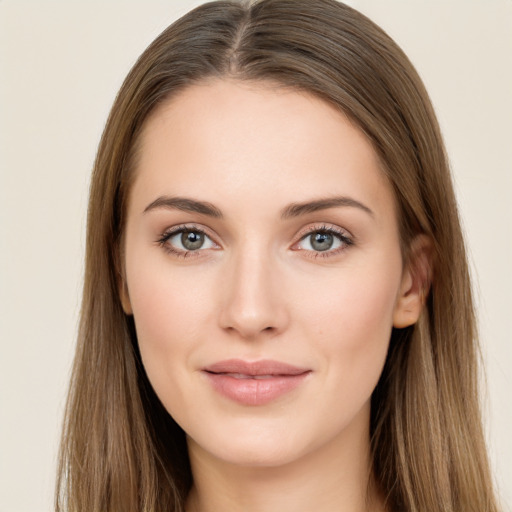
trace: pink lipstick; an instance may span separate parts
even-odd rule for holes
[[[232,359],[215,363],[204,368],[202,370],[215,390],[227,398],[244,405],[264,405],[288,393],[300,385],[311,370],[276,361],[268,360],[249,362],[237,359]]]

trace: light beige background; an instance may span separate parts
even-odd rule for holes
[[[81,284],[85,220],[89,174],[104,121],[120,83],[138,55],[163,28],[200,1],[87,1],[0,0],[0,469],[0,512],[37,512],[51,509],[55,464],[60,424],[75,336]],[[442,126],[451,158],[475,276],[483,345],[488,377],[488,396],[485,412],[491,454],[499,488],[506,502],[512,505],[512,269],[512,0],[354,0],[350,3],[374,19],[396,39],[418,68],[430,92]]]

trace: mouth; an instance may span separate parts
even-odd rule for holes
[[[223,375],[229,377],[231,377],[237,379],[254,379],[259,380],[270,379],[275,377],[278,376],[273,374],[265,375],[256,375],[237,373],[233,373],[213,372],[208,372],[217,375]]]
[[[276,361],[266,360],[251,362],[235,359],[218,362],[203,368],[203,372],[208,379],[214,390],[226,398],[243,405],[254,406],[267,404],[291,392],[299,386],[311,372],[311,370]]]

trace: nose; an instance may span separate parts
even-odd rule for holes
[[[221,328],[232,333],[237,333],[240,337],[250,340],[263,336],[273,336],[279,334],[287,327],[289,319],[286,296],[278,266],[272,259],[270,255],[256,250],[247,250],[232,259],[229,270],[225,275],[222,283],[224,299],[221,308],[219,320]]]

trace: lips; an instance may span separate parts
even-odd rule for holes
[[[312,370],[303,368],[276,361],[266,360],[251,362],[235,359],[222,361],[206,366],[202,370],[215,391],[227,398],[240,404],[254,406],[267,404],[289,393],[300,385]]]

